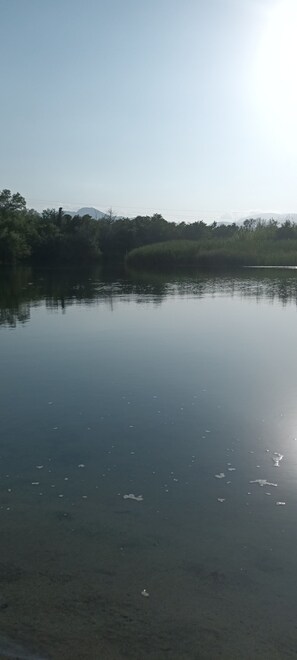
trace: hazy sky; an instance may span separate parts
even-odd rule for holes
[[[75,210],[81,206],[92,205],[104,211],[111,206],[116,214],[162,213],[166,219],[187,220],[216,218],[232,211],[245,212],[254,209],[266,211],[297,211],[297,101],[295,68],[297,63],[297,0],[0,0],[1,124],[0,164],[0,187],[22,192],[31,208],[62,207]]]

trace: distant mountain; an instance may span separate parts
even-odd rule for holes
[[[112,213],[112,215],[110,218],[110,210],[106,212],[105,213],[93,207],[83,207],[76,211],[71,211],[65,210],[65,213],[72,216],[78,215],[82,217],[85,215],[89,215],[92,219],[99,220],[105,218],[109,218],[113,220],[116,220],[121,219],[122,216],[117,216]]]
[[[97,209],[93,207],[82,207],[77,212],[76,210],[75,215],[84,216],[84,215],[88,215],[92,217],[92,218],[96,220],[104,218],[106,214]]]
[[[102,218],[106,217],[106,214],[97,209],[93,207],[83,207],[76,211],[74,211],[64,210],[65,214],[73,216],[78,215],[82,217],[85,215],[89,215],[91,217],[96,220],[102,219]]]
[[[242,212],[233,212],[224,214],[216,220],[218,225],[226,225],[234,223],[240,226],[247,219],[261,219],[265,221],[268,221],[272,219],[277,221],[281,224],[288,220],[294,223],[297,223],[297,213],[262,212],[258,210],[252,210],[243,215]],[[83,207],[76,211],[66,211],[64,212],[72,216],[77,215],[81,216],[88,215],[94,219],[97,220],[104,218],[109,215],[93,207]],[[113,216],[113,220],[118,219],[122,216]]]

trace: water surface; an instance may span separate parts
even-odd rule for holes
[[[296,321],[297,279],[296,271],[244,271],[240,274],[163,276],[95,271],[1,270],[0,275],[0,387],[1,415],[0,438],[0,633],[0,653],[12,658],[14,645],[24,650],[23,657],[128,659],[267,658],[272,660],[297,657],[296,609],[297,393]],[[274,458],[283,455],[277,468]]]

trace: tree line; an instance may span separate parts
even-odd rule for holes
[[[0,263],[7,264],[23,261],[42,263],[76,264],[93,262],[102,258],[113,258],[122,259],[131,251],[143,246],[170,241],[200,241],[204,243],[232,242],[235,246],[252,238],[254,245],[264,240],[279,241],[286,239],[297,239],[297,225],[288,220],[281,224],[274,220],[266,222],[260,219],[246,219],[242,225],[217,223],[207,224],[201,221],[191,223],[181,222],[168,222],[159,214],[148,216],[137,216],[133,218],[114,218],[110,212],[103,219],[95,220],[88,215],[82,216],[68,214],[61,209],[46,209],[40,213],[32,209],[28,209],[24,197],[19,193],[12,193],[7,189],[0,191]]]

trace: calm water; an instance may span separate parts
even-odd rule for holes
[[[2,270],[0,274],[0,419],[0,657],[160,660],[233,658],[274,660],[297,657],[296,614],[297,548],[297,273],[293,271],[243,271],[240,276],[198,275],[174,277],[91,272]]]

